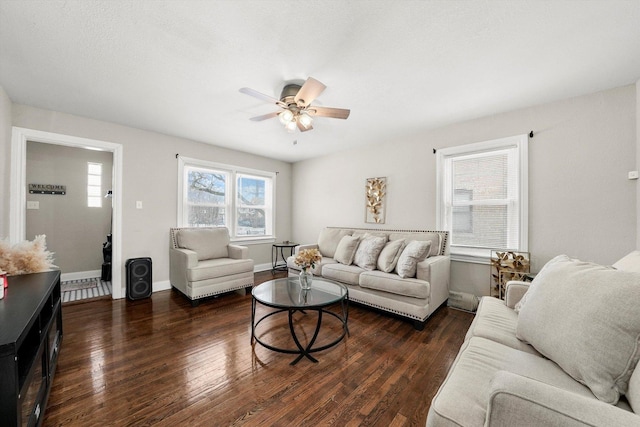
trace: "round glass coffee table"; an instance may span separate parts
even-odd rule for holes
[[[304,357],[316,363],[318,361],[310,354],[332,347],[342,340],[348,332],[347,324],[348,316],[348,291],[347,287],[339,283],[320,278],[314,278],[310,290],[301,289],[298,277],[288,277],[265,282],[256,286],[252,290],[251,339],[251,345],[255,341],[268,349],[278,352],[298,355],[298,357],[289,364],[294,365]],[[256,335],[256,328],[265,320],[281,313],[287,313],[290,333],[297,348],[283,348],[267,343],[261,338]],[[299,311],[306,314],[307,310],[317,312],[317,319],[314,333],[305,347],[296,334],[293,317],[294,313]],[[342,330],[338,337],[326,344],[314,347],[321,328],[323,315],[329,315],[338,319],[342,325]],[[275,309],[256,320],[256,307],[257,303]],[[328,307],[340,304],[340,312],[329,311]]]

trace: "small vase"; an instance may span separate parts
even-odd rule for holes
[[[311,288],[311,284],[313,279],[313,275],[311,271],[302,270],[299,275],[300,283],[301,288],[307,290]]]

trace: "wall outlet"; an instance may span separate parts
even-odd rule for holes
[[[639,178],[639,172],[637,171],[632,171],[628,172],[628,179],[630,180],[634,180]]]
[[[142,209],[143,207],[142,201],[136,201],[136,209]]]
[[[27,201],[27,209],[39,209],[39,201]]]

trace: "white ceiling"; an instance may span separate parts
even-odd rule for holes
[[[194,1],[133,0],[129,1],[0,1],[0,83],[13,102],[122,124],[293,162],[349,148],[396,140],[406,135],[465,120],[629,84],[640,79],[640,0],[572,1],[357,1]],[[248,118],[272,111],[276,108],[237,91],[246,86],[277,98],[285,82],[312,76],[328,86],[313,104],[352,109],[348,121],[317,117],[312,132],[288,134],[276,120],[251,122]]]

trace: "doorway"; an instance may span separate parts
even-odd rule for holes
[[[27,141],[26,176],[28,185],[25,229],[27,241],[38,235],[45,235],[48,250],[54,253],[55,264],[61,271],[63,303],[100,297],[111,297],[111,242],[112,200],[109,196],[112,190],[113,152]]]
[[[112,197],[107,203],[112,203],[112,236],[111,273],[112,295],[114,299],[122,297],[124,293],[122,287],[122,256],[121,207],[122,197],[121,193],[122,183],[122,145],[114,143],[22,128],[13,127],[12,139],[10,221],[10,242],[15,243],[25,240],[27,236],[26,227],[26,222],[27,211],[26,207],[27,197],[27,141],[69,147],[86,149],[111,153],[113,162],[112,173]],[[68,240],[72,242],[82,238],[81,233],[76,233]]]

